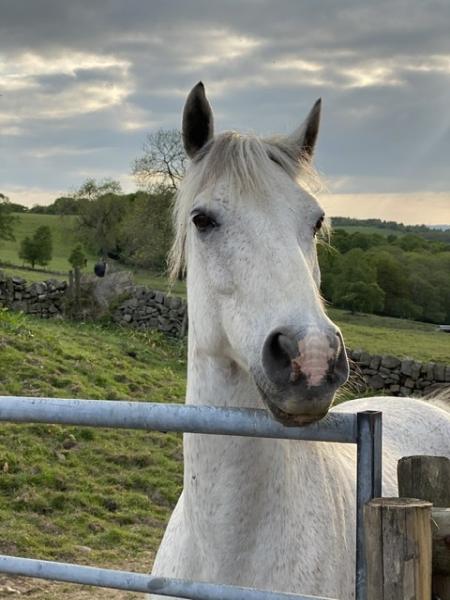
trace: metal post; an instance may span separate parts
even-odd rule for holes
[[[328,598],[308,595],[266,591],[235,586],[160,577],[130,572],[105,569],[72,564],[13,557],[0,555],[0,572],[29,577],[34,577],[64,582],[68,582],[131,591],[156,594],[160,596],[166,596],[197,600],[333,600]]]
[[[258,409],[221,408],[209,406],[120,401],[94,400],[0,396],[0,421],[76,425],[98,427],[105,427],[212,434],[347,443],[357,443],[356,414],[330,413],[319,422],[302,427],[286,427],[273,419],[266,410]]]
[[[363,516],[364,505],[375,497],[380,497],[382,493],[382,413],[378,411],[365,411],[357,413],[357,500],[356,533],[356,563],[355,596],[356,600],[367,600],[367,580],[364,543]]]

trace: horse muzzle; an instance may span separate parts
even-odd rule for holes
[[[327,325],[325,330],[309,326],[296,335],[285,329],[274,330],[266,339],[263,346],[261,362],[263,366],[254,373],[256,383],[264,401],[274,417],[286,425],[296,426],[309,424],[320,419],[326,415],[332,403],[337,389],[347,381],[349,373],[348,361],[342,336],[338,329]]]

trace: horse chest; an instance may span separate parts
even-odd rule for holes
[[[336,474],[341,483],[339,493],[334,488],[322,449],[312,445],[266,440],[235,440],[205,437],[202,441],[198,437],[185,440],[186,464],[182,527],[191,543],[202,558],[202,568],[222,581],[250,585],[257,580],[259,586],[293,591],[300,585],[314,585],[319,579],[323,585],[328,572],[342,571],[345,578],[347,569],[337,563],[348,559],[348,554],[353,552],[352,524],[354,519],[351,486],[342,485],[341,473]]]

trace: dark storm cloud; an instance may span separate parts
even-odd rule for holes
[[[422,189],[447,190],[450,182],[447,166],[450,147],[450,9],[448,1],[400,1],[318,0],[314,2],[257,0],[237,1],[75,1],[43,0],[11,2],[0,0],[0,125],[1,143],[0,180],[5,187],[31,187],[63,191],[78,184],[86,174],[127,177],[132,160],[139,154],[146,133],[159,127],[178,127],[184,98],[191,86],[200,79],[204,80],[216,114],[218,128],[250,129],[267,133],[276,131],[287,132],[298,124],[318,96],[324,98],[324,117],[317,162],[339,192],[392,192]]]

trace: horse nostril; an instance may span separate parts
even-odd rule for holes
[[[278,345],[279,349],[277,351],[283,353],[286,359],[290,365],[291,360],[297,357],[299,353],[299,349],[296,340],[283,334],[279,334],[277,338]]]
[[[297,356],[299,352],[296,339],[279,332],[273,332],[266,340],[263,350],[263,364],[267,374],[272,381],[276,383],[288,383],[291,372],[291,360]]]

